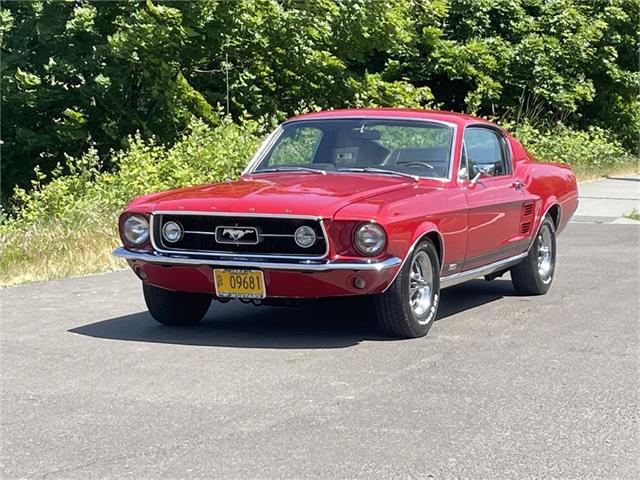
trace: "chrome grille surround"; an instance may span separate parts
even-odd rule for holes
[[[315,216],[280,214],[213,212],[185,211],[163,211],[154,211],[150,216],[150,237],[153,248],[156,252],[171,255],[177,254],[202,257],[215,255],[217,257],[232,257],[236,259],[251,259],[266,258],[288,260],[319,260],[327,258],[329,251],[329,244],[327,232],[322,217]],[[220,251],[215,249],[216,244],[212,242],[212,249],[202,250],[188,250],[177,248],[162,247],[162,239],[158,239],[156,233],[160,230],[157,224],[164,215],[170,216],[217,217],[225,220],[225,226],[229,224],[232,217],[236,222],[246,219],[250,223],[251,219],[262,220],[271,220],[270,219],[314,222],[318,227],[321,233],[318,237],[318,241],[324,241],[324,250],[321,254],[287,253],[272,253],[237,251],[238,252]],[[266,238],[277,237],[289,237],[293,240],[294,229],[291,234],[269,233],[259,233],[260,237]],[[185,233],[205,235],[215,238],[215,230],[209,231],[185,230]],[[246,244],[242,246],[252,246]]]

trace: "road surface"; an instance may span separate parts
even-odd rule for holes
[[[640,174],[620,177],[609,177],[595,181],[582,183],[579,184],[580,203],[572,220],[576,221],[606,223],[628,223],[633,221],[621,217],[630,214],[633,210],[640,211]]]
[[[640,441],[638,427],[640,403],[638,384],[640,267],[638,247],[640,228],[633,225],[572,223],[560,238],[557,274],[551,292],[543,297],[516,297],[509,280],[477,281],[444,291],[438,320],[426,338],[400,341],[384,340],[358,310],[339,305],[316,312],[313,308],[258,308],[235,303],[214,306],[201,324],[188,330],[156,325],[146,312],[137,279],[129,271],[16,287],[0,291],[2,306],[1,344],[2,364],[0,478],[80,479],[105,478],[357,479],[428,478],[593,478],[624,479],[639,478]]]

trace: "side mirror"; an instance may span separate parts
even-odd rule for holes
[[[470,183],[473,184],[477,183],[481,178],[493,177],[495,172],[495,164],[484,164],[482,165],[477,165],[475,166],[477,173],[474,178],[470,180]]]

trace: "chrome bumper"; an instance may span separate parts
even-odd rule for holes
[[[155,253],[133,252],[120,247],[111,252],[115,256],[129,260],[146,262],[167,265],[197,266],[206,265],[239,268],[254,268],[313,272],[338,270],[373,271],[380,271],[401,265],[402,261],[399,257],[392,257],[383,261],[365,260],[359,262],[317,261],[309,260],[287,261],[276,261],[249,259],[244,259],[237,257],[227,258],[217,257],[195,258],[178,255],[167,255]]]

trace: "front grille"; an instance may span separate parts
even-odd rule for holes
[[[247,216],[228,216],[188,214],[155,214],[153,220],[153,237],[156,244],[161,250],[180,252],[191,252],[217,254],[241,254],[274,255],[310,257],[323,257],[327,251],[327,243],[319,220],[308,218],[261,217]],[[297,245],[294,239],[296,229],[305,225],[313,228],[317,236],[316,242],[310,248],[303,248]],[[167,242],[161,235],[163,225],[171,220],[182,225],[185,233],[180,241],[173,243]],[[247,233],[236,242],[230,242],[228,238],[222,243],[221,233],[222,229],[241,230]],[[225,227],[218,230],[218,236],[216,232],[217,227]],[[257,244],[255,237],[257,233]]]

